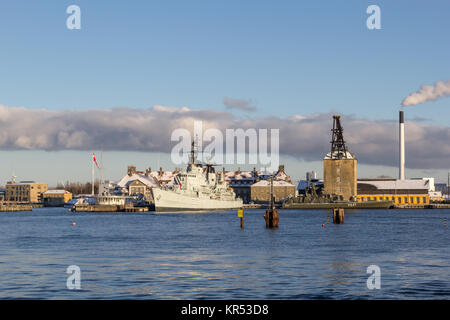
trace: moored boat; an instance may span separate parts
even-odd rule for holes
[[[213,166],[208,163],[205,167],[201,164],[195,161],[196,155],[195,145],[193,141],[191,150],[190,159],[187,170],[179,173],[175,176],[173,185],[152,189],[153,197],[155,204],[155,211],[159,212],[164,211],[186,211],[223,210],[234,209],[242,207],[243,203],[242,199],[237,198],[233,190],[229,187],[222,174],[216,174]]]

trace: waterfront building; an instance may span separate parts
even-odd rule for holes
[[[272,174],[254,169],[251,171],[241,171],[239,167],[237,171],[225,171],[223,168],[223,173],[225,177],[225,180],[233,190],[235,192],[236,196],[242,199],[244,203],[257,202],[269,202],[270,186],[271,185],[260,181],[265,181],[269,179]],[[276,199],[283,199],[290,196],[295,196],[295,185],[293,185],[290,177],[286,174],[284,165],[280,165],[277,172],[274,175],[274,186],[277,185],[276,192]],[[285,182],[284,184],[280,182]]]
[[[37,203],[42,202],[43,198],[42,197],[43,193],[48,190],[48,185],[41,183],[37,183],[33,181],[22,181],[18,183],[13,180],[7,182],[6,187],[6,194],[5,201],[11,202],[24,203]]]
[[[125,196],[111,195],[100,195],[96,197],[95,202],[96,204],[101,205],[110,205],[108,206],[114,205],[119,206],[123,206],[127,203],[127,199],[130,203],[131,202],[130,198]]]
[[[126,175],[117,183],[114,193],[118,195],[134,195],[143,194],[144,198],[150,201],[152,200],[151,192],[151,188],[159,186],[158,182],[152,177],[150,169],[148,169],[144,172],[140,171],[137,171],[135,166],[128,166],[128,170]]]
[[[260,176],[262,175],[262,171],[256,171],[255,167],[252,171],[241,171],[239,167],[237,171],[225,171],[223,168],[223,173],[226,181],[233,190],[235,192],[236,196],[242,199],[244,203],[249,203],[251,200],[251,192],[250,187],[255,183],[260,180]]]
[[[296,191],[296,186],[292,182],[291,178],[286,174],[284,165],[280,165],[278,171],[274,174],[273,179],[273,194],[277,203],[290,197],[295,197]],[[251,201],[257,203],[266,203],[270,201],[270,179],[271,175],[266,174],[268,173],[264,173],[259,176],[258,181],[250,186],[250,191],[251,197]]]
[[[273,180],[273,194],[276,202],[279,202],[288,198],[295,196],[296,186],[290,182],[285,181],[281,180]],[[261,180],[251,186],[251,201],[258,203],[266,203],[270,201],[270,180]]]
[[[127,173],[115,186],[113,191],[110,185],[108,188],[104,188],[107,190],[103,195],[111,194],[118,195],[134,196],[142,194],[146,200],[151,202],[153,201],[151,189],[165,185],[172,185],[174,177],[178,174],[178,169],[171,171],[163,171],[161,167],[159,171],[152,171],[150,167],[144,171],[138,171],[135,166],[130,165],[128,168]]]
[[[68,191],[64,190],[49,190],[45,192],[42,195],[44,206],[63,206],[72,199],[72,193]]]
[[[402,180],[387,178],[389,179],[358,179],[357,190],[357,202],[374,201],[379,201],[388,200],[393,202],[398,205],[425,205],[430,203],[429,189],[430,181],[423,179],[408,179]]]

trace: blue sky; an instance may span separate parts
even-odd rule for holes
[[[298,114],[337,112],[365,119],[396,119],[401,101],[421,85],[449,79],[450,69],[449,57],[450,45],[447,34],[450,29],[450,2],[446,1],[253,1],[219,0],[173,1],[90,1],[78,0],[28,1],[17,0],[0,2],[0,105],[55,110],[111,108],[121,106],[140,109],[160,105],[224,111],[223,97],[250,100],[257,109],[256,113],[233,112],[236,116],[245,118],[274,116],[285,117]],[[407,108],[407,118],[442,126],[450,126],[449,98]],[[371,4],[380,5],[382,30],[367,30],[366,25],[366,7]],[[67,30],[66,25],[66,9],[71,3],[81,7],[81,30]],[[11,171],[9,166],[0,173],[0,181],[4,181]],[[51,181],[65,179],[48,172]],[[10,151],[10,158],[19,157],[20,152]]]

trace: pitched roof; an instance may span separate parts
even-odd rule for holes
[[[293,184],[282,180],[274,180],[273,182],[273,186],[289,186],[296,187]],[[252,187],[255,186],[270,186],[270,181],[266,180],[262,180],[252,185]]]
[[[131,176],[127,174],[117,183],[118,186],[122,188],[126,186],[131,182],[135,180],[138,180],[143,183],[150,188],[159,186],[158,185],[158,184],[153,177],[138,173],[135,173],[131,175]]]
[[[70,193],[69,191],[63,190],[49,190],[43,193],[46,194],[63,194]]]
[[[394,180],[367,180],[358,180],[358,184],[368,184],[373,186],[379,189],[385,190],[390,189],[407,189],[411,190],[414,189],[419,189],[421,190],[429,188],[429,180]]]

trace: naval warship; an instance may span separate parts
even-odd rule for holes
[[[223,210],[234,209],[242,207],[243,203],[242,199],[236,197],[234,191],[230,188],[225,180],[223,173],[216,175],[213,165],[209,164],[203,165],[195,161],[197,152],[196,147],[194,142],[192,142],[187,170],[181,172],[175,176],[172,186],[164,186],[152,189],[156,212],[171,211],[189,211],[212,210]]]

